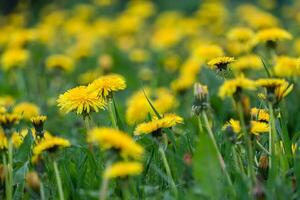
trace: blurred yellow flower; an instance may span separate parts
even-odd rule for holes
[[[217,57],[219,57],[224,56],[224,52],[221,46],[217,45],[199,45],[201,46],[197,46],[194,50],[193,48],[193,55],[201,59],[205,62],[209,62],[208,61]]]
[[[291,34],[287,31],[283,29],[279,28],[267,28],[269,29],[264,29],[259,31],[256,36],[258,42],[268,42],[270,41],[275,42],[285,40],[291,40],[293,38]]]
[[[41,140],[35,147],[34,145],[33,151],[32,162],[34,163],[38,160],[40,155],[45,151],[52,152],[58,149],[59,148],[71,147],[71,142],[70,144],[69,140],[59,137],[54,137],[54,136],[52,137],[48,137],[43,140]]]
[[[143,169],[143,165],[141,163],[137,162],[131,162],[121,161],[116,163],[115,163],[107,169],[104,172],[104,177],[107,179],[118,178],[116,177],[124,178],[130,176],[138,175],[142,173]]]
[[[259,56],[254,54],[247,54],[237,58],[239,59],[237,59],[235,62],[231,64],[231,68],[236,71],[243,71],[249,69],[258,70],[263,68],[263,64]]]
[[[73,70],[74,68],[74,62],[71,57],[61,54],[55,54],[57,55],[52,55],[47,58],[45,62],[46,66],[47,69],[51,70],[56,69],[60,69],[64,71],[69,72]]]
[[[268,123],[256,121],[251,121],[250,124],[250,132],[255,135],[259,136],[262,133],[270,132],[269,131],[270,128]]]
[[[268,111],[264,109],[252,108],[251,111],[251,117],[257,120],[257,121],[264,122],[269,122],[270,117]]]
[[[183,118],[180,117],[175,114],[166,114],[161,118],[154,117],[152,121],[139,124],[136,128],[134,132],[134,135],[150,134],[151,133],[155,134],[158,131],[164,128],[169,128],[181,123],[183,123]]]
[[[107,149],[112,149],[120,151],[121,155],[125,157],[129,157],[137,159],[140,159],[143,155],[144,151],[143,147],[138,144],[126,133],[116,129],[105,127],[100,127],[98,128],[94,128],[87,133],[87,142],[98,143],[102,148]]]
[[[230,119],[222,128],[222,130],[226,130],[226,129],[230,128],[234,133],[239,134],[241,133],[241,126],[239,121],[238,120]]]
[[[12,113],[14,114],[8,113],[3,113],[5,114],[0,114],[0,124],[4,130],[6,129],[10,129],[13,125],[18,123],[20,119],[20,116],[16,114]]]
[[[256,88],[256,86],[255,81],[246,78],[242,75],[234,79],[227,80],[220,86],[219,91],[218,93],[221,98],[230,97],[231,97],[237,93],[237,92],[241,92],[243,89],[250,90],[255,90]]]
[[[300,71],[300,59],[287,56],[280,56],[276,58],[276,63],[274,67],[274,72],[276,76],[281,77],[286,77],[299,76],[300,74],[299,69]]]
[[[158,88],[155,90],[151,90],[150,88],[146,88],[145,87],[144,92],[141,90],[132,95],[127,102],[126,119],[127,123],[131,125],[142,121],[146,118],[149,113],[153,115],[154,115],[154,113],[147,100],[145,96],[145,93],[147,97],[148,97],[155,108],[160,114],[162,114],[171,110],[177,106],[178,102],[175,97],[168,89],[164,88]],[[153,101],[150,99],[154,98],[154,100]]]
[[[31,118],[36,116],[39,115],[40,111],[39,107],[36,105],[32,103],[28,102],[22,102],[18,104],[13,108],[13,113],[20,115],[23,118],[27,120],[30,120]]]
[[[26,63],[29,59],[29,55],[30,55],[29,51],[24,49],[18,48],[13,48],[5,50],[1,56],[1,61],[2,69],[6,71],[11,69],[20,67],[24,67]]]

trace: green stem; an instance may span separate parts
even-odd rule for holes
[[[108,109],[109,113],[113,128],[119,129],[118,128],[115,115],[114,113],[113,104],[113,102],[111,98],[108,102]]]
[[[106,199],[106,195],[109,183],[109,179],[103,176],[103,178],[100,189],[99,200],[104,200]],[[111,165],[112,161],[110,160],[107,162],[106,169],[109,169]]]
[[[271,154],[270,159],[269,166],[271,170],[270,169],[271,176],[271,180],[273,176],[276,176],[276,167],[277,159],[278,147],[279,145],[277,144],[278,142],[276,129],[275,124],[274,112],[272,103],[270,101],[268,104],[269,113],[270,117],[270,121],[269,138],[269,150]]]
[[[56,179],[58,189],[59,193],[59,198],[60,200],[64,200],[64,196],[63,192],[61,179],[57,165],[56,161],[54,160],[53,162],[54,168]]]
[[[43,185],[42,180],[40,183],[40,196],[41,200],[45,200],[44,186]]]
[[[243,111],[242,106],[240,102],[237,102],[237,108],[241,124],[242,130],[243,131],[246,142],[247,148],[246,147],[247,152],[248,162],[248,174],[250,177],[253,184],[255,180],[254,163],[253,149],[251,141],[250,136],[246,128]]]
[[[177,199],[178,193],[177,188],[173,179],[169,165],[166,157],[165,152],[162,146],[160,144],[159,147],[159,151],[161,155],[164,166],[167,174],[169,178],[169,180],[171,184],[171,186],[173,190],[175,197],[175,199]]]
[[[3,154],[3,160],[5,175],[5,181],[6,195],[6,199],[8,200],[12,200],[13,198],[13,146],[12,141],[13,140],[9,139],[8,144],[8,162],[7,162],[5,154]]]
[[[200,133],[203,132],[203,128],[202,124],[201,119],[202,118],[198,117],[197,116],[198,126]]]
[[[212,131],[209,124],[207,116],[205,110],[204,112],[203,110],[202,115],[204,119],[204,123],[208,132],[210,138],[212,142],[218,157],[218,159],[220,163],[220,165],[226,177],[227,181],[230,186],[232,186],[232,182],[228,172],[227,173],[226,165],[222,156],[220,152],[215,139]]]
[[[268,151],[257,139],[256,142],[257,146],[269,156],[271,155],[270,152],[271,151]]]
[[[84,117],[84,120],[86,131],[89,131],[91,128],[90,122],[90,118],[88,117]]]

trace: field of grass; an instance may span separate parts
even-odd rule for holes
[[[74,1],[34,1],[30,3],[21,0],[0,5],[0,199],[57,199],[61,200],[74,199],[219,199],[300,199],[300,153],[299,149],[300,123],[300,86],[299,82],[300,70],[300,5],[299,1],[259,0],[251,2],[223,0],[186,1],[114,0]]]

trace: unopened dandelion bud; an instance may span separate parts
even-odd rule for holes
[[[40,180],[38,174],[35,172],[33,171],[26,174],[26,185],[27,187],[32,189],[35,190],[39,190],[40,186]]]
[[[194,101],[192,106],[192,110],[193,114],[198,115],[203,111],[207,109],[209,105],[208,102],[208,91],[207,86],[203,85],[202,85],[199,83],[195,83],[194,86]]]
[[[37,136],[43,137],[44,133],[43,135],[44,131],[44,123],[47,119],[47,117],[42,115],[43,116],[38,116],[31,118],[31,121],[34,127],[36,132],[39,135]]]

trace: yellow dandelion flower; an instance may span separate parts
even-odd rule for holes
[[[3,114],[7,112],[6,108],[4,106],[0,106],[0,114]]]
[[[157,131],[158,131],[163,128],[169,128],[174,126],[180,123],[183,123],[183,118],[180,117],[174,114],[166,114],[160,119],[156,118],[158,117],[153,118],[153,120],[149,122],[142,123],[137,126],[134,132],[135,135],[139,135],[146,134],[154,133]]]
[[[218,45],[199,45],[201,46],[197,46],[193,51],[193,55],[202,59],[206,62],[214,58],[223,56],[224,54],[223,48]]]
[[[19,48],[11,48],[13,49],[8,49],[2,54],[1,59],[1,63],[3,70],[7,71],[13,68],[22,67],[24,67],[25,63],[28,61],[29,57],[29,51]]]
[[[20,119],[20,116],[16,114],[6,113],[5,114],[1,114],[0,117],[0,124],[3,128],[4,129],[10,129],[13,125],[18,123]]]
[[[59,137],[48,137],[43,140],[40,141],[33,149],[33,154],[32,161],[33,163],[37,161],[39,156],[44,152],[46,151],[51,152],[56,150],[59,148],[63,148],[71,146],[71,144],[69,141],[69,140]]]
[[[114,74],[110,74],[112,75],[107,75],[103,76],[98,79],[94,80],[92,83],[87,86],[87,89],[90,91],[94,91],[96,92],[103,98],[109,97],[112,93],[117,91],[124,90],[126,87],[126,82],[124,78],[120,75]]]
[[[256,86],[255,81],[246,78],[242,75],[234,79],[228,80],[225,81],[219,89],[219,91],[218,93],[221,98],[230,97],[231,97],[235,94],[243,89],[250,90],[255,90],[256,88]]]
[[[229,128],[232,129],[233,132],[237,134],[240,134],[241,132],[241,128],[240,121],[232,119],[230,119],[222,128],[222,130],[225,130]]]
[[[264,29],[258,32],[256,36],[258,42],[268,42],[270,41],[275,42],[285,40],[290,40],[292,39],[292,35],[287,31],[283,29],[279,28],[267,28],[269,29]]]
[[[171,87],[173,91],[178,92],[183,92],[192,87],[196,80],[196,76],[194,75],[180,75],[179,77],[171,82]]]
[[[90,113],[91,112],[98,112],[100,108],[101,109],[104,109],[105,103],[103,99],[99,97],[97,92],[93,92],[89,90],[88,90],[86,86],[79,86],[69,90],[63,94],[61,94],[57,100],[58,105],[60,108],[64,113],[68,113],[72,111],[76,112],[76,114],[81,114],[86,115]]]
[[[140,90],[131,95],[127,101],[126,118],[127,123],[131,125],[133,125],[138,122],[143,121],[147,116],[149,112],[149,104],[146,99],[145,97],[145,93],[149,99],[150,95],[151,95],[151,89],[149,88],[144,88],[144,90]]]
[[[69,72],[73,70],[74,68],[74,62],[72,58],[66,55],[60,54],[55,54],[57,55],[52,55],[47,58],[45,62],[46,66],[46,68],[50,70],[57,69],[61,69],[61,70]]]
[[[284,84],[285,80],[284,79],[272,78],[266,78],[262,79],[258,79],[256,82],[257,85],[268,89],[271,88],[269,89],[274,89],[278,87],[279,87]]]
[[[236,71],[241,71],[249,69],[258,70],[263,68],[263,64],[259,56],[258,56],[254,54],[249,54],[242,56],[238,58],[235,62],[231,64],[231,69],[235,70]]]
[[[266,28],[274,27],[278,25],[278,19],[269,13],[267,12],[265,12],[254,6],[249,4],[244,4],[240,6],[237,8],[239,17],[251,27],[255,29],[259,29]],[[247,13],[247,15],[244,14]]]
[[[270,132],[269,131],[270,128],[268,123],[256,121],[251,121],[250,124],[250,132],[253,134],[258,136],[259,135],[262,133]]]
[[[252,108],[251,111],[251,116],[257,120],[257,121],[264,122],[269,122],[270,117],[268,111],[264,109]]]
[[[144,151],[143,147],[138,144],[127,134],[126,133],[116,129],[104,127],[100,127],[102,128],[95,128],[89,131],[87,135],[87,141],[90,142],[94,142],[99,143],[99,145],[105,149],[115,149],[120,151],[122,156],[128,157],[127,156],[134,158],[139,159],[143,156]]]
[[[156,110],[160,113],[164,113],[169,111],[176,107],[178,104],[178,102],[176,98],[168,89],[164,88],[158,88],[155,92],[155,99],[152,103]]]
[[[207,63],[212,69],[218,69],[220,71],[225,70],[227,69],[227,65],[235,61],[233,57],[217,57],[211,60]]]
[[[299,76],[300,74],[299,72],[300,68],[300,59],[298,58],[294,58],[287,56],[280,56],[276,58],[276,63],[273,69],[276,76],[281,77],[286,77]]]
[[[274,92],[277,100],[277,102],[281,101],[284,97],[288,95],[293,89],[293,84],[288,83],[290,82],[284,81],[284,83],[280,86],[276,88]]]
[[[7,148],[7,139],[5,135],[5,134],[1,128],[0,130],[0,150],[6,150]]]
[[[15,100],[13,97],[7,95],[5,96],[0,96],[0,106],[7,107],[5,108],[12,106],[14,104]]]
[[[143,170],[143,166],[141,163],[137,162],[128,162],[122,161],[120,162],[114,163],[114,164],[104,171],[104,177],[107,179],[117,178],[118,177],[123,178],[128,176],[132,176],[141,174]]]
[[[149,113],[153,115],[154,114],[153,110],[150,106],[145,96],[146,93],[146,95],[151,101],[151,102],[157,111],[161,114],[162,114],[171,110],[177,106],[178,102],[175,97],[168,89],[164,88],[159,88],[155,90],[151,90],[150,88],[144,88],[144,92],[141,90],[135,93],[131,96],[127,102],[126,119],[127,123],[131,125],[142,121],[146,118]],[[151,100],[152,98],[156,99],[155,100]]]
[[[33,117],[39,115],[40,111],[39,107],[32,103],[28,102],[24,102],[17,104],[13,109],[13,113],[17,114],[23,117],[24,119],[29,120]]]
[[[78,79],[79,83],[85,85],[90,83],[95,80],[100,76],[102,75],[102,73],[98,68],[93,70],[89,70],[79,75]]]
[[[41,115],[39,116],[33,117],[32,116],[31,121],[36,131],[40,133],[43,131],[44,122],[47,120],[47,116]]]
[[[246,42],[253,39],[255,35],[253,31],[249,28],[245,27],[236,27],[232,29],[227,33],[227,37],[229,40],[242,42]]]

